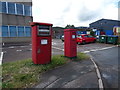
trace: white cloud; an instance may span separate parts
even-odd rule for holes
[[[33,20],[39,22],[53,23],[54,26],[66,26],[68,24],[72,24],[76,26],[88,26],[90,22],[91,23],[102,18],[113,19],[118,19],[118,9],[115,5],[116,2],[118,2],[118,0],[33,0]]]

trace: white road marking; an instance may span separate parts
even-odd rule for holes
[[[52,45],[56,45],[57,43],[52,42]]]
[[[3,47],[5,45],[3,42]]]
[[[23,51],[21,50],[15,50],[18,52]]]
[[[100,49],[95,49],[93,50],[89,50],[93,52],[95,51],[98,51]]]
[[[9,47],[7,48],[16,48],[13,46]]]
[[[117,46],[110,46],[112,47],[107,47],[100,49],[99,49],[96,51],[100,50],[104,50],[109,49]]]
[[[3,55],[5,53],[1,52],[0,61],[0,65],[2,65]]]
[[[29,47],[27,46],[19,46],[22,47]]]
[[[32,49],[28,49],[31,51],[32,51]]]
[[[89,53],[91,51],[85,51],[82,53]]]
[[[82,53],[87,53],[97,51],[109,49],[117,46],[112,46],[110,47],[106,47],[104,48],[91,50],[87,51],[83,51]],[[62,51],[63,51],[65,50],[57,47],[52,47],[52,48]]]
[[[63,51],[65,50],[57,47],[52,47],[52,48],[62,51]]]
[[[106,47],[104,48],[91,50],[87,51],[83,51],[83,53],[87,53],[92,52],[103,50],[109,49],[117,46],[112,46],[110,47]]]

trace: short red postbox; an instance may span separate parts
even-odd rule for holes
[[[77,57],[77,50],[76,37],[76,31],[78,30],[74,29],[64,29],[64,56],[71,58]]]
[[[32,31],[32,59],[35,65],[36,64],[46,64],[50,62],[51,60],[51,40],[52,28],[52,24],[45,23],[31,22],[30,25],[31,23]]]

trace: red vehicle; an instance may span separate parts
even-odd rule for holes
[[[88,34],[79,34],[81,35],[77,35],[77,44],[83,44],[92,42],[96,42],[96,38],[95,38],[92,36]]]

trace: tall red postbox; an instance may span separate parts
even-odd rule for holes
[[[50,62],[51,60],[51,42],[52,36],[51,38],[52,32],[52,24],[45,23],[31,22],[30,25],[31,23],[32,31],[32,59],[35,65],[36,64],[46,64]]]
[[[76,31],[78,30],[74,29],[64,29],[64,56],[71,58],[77,57],[77,50],[76,37]]]

